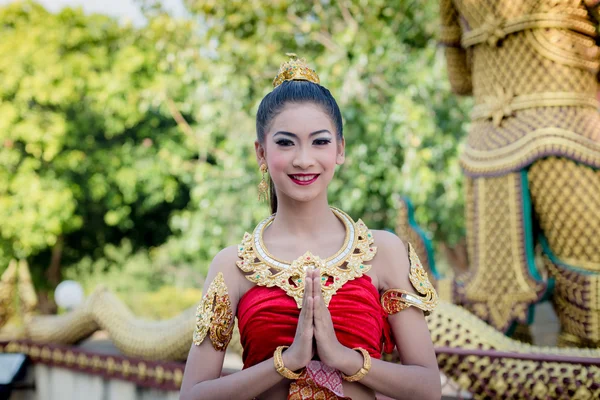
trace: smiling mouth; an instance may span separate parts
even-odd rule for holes
[[[318,179],[319,175],[320,174],[297,174],[293,175],[288,175],[292,181],[296,184],[301,185],[309,185],[313,183]]]

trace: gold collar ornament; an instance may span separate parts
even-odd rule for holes
[[[292,262],[282,261],[270,254],[263,243],[263,232],[274,220],[275,214],[259,223],[252,234],[245,233],[242,243],[238,248],[238,256],[242,259],[235,263],[244,273],[249,273],[245,278],[260,286],[272,287],[276,286],[284,290],[286,294],[295,299],[297,306],[301,309],[304,291],[306,271],[310,268],[320,268],[322,295],[327,307],[332,297],[347,281],[352,280],[361,276],[370,270],[371,266],[363,263],[374,258],[377,248],[372,245],[374,241],[373,236],[364,223],[360,219],[355,223],[347,214],[336,208],[330,208],[346,228],[346,234],[343,246],[336,254],[324,260],[308,252]]]
[[[416,252],[409,242],[408,251],[410,265],[409,278],[410,282],[418,294],[416,294],[400,289],[390,289],[384,292],[381,298],[381,303],[384,310],[390,315],[397,313],[411,306],[421,309],[425,315],[429,315],[435,308],[439,302],[439,298],[435,289],[429,280],[427,274],[420,261]]]
[[[273,81],[273,87],[275,88],[285,81],[298,80],[310,81],[316,84],[320,84],[320,79],[314,70],[308,67],[305,59],[299,59],[295,53],[286,53],[287,56],[292,57],[289,61],[281,64],[278,74]]]

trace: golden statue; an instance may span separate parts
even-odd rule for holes
[[[501,331],[508,332],[518,324],[528,324],[532,317],[532,306],[544,296],[551,296],[561,324],[560,344],[587,347],[600,347],[600,117],[597,98],[600,48],[596,45],[598,0],[441,0],[441,41],[445,48],[451,87],[456,94],[474,96],[472,120],[461,162],[465,174],[467,238],[470,271],[455,279],[454,300]],[[542,249],[544,268],[535,262],[535,245]]]

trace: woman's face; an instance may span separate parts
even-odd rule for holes
[[[297,201],[310,201],[326,191],[327,187],[333,176],[336,165],[341,165],[344,161],[344,141],[338,139],[334,126],[330,118],[319,106],[309,103],[290,103],[274,118],[269,129],[266,133],[263,144],[255,143],[259,165],[266,163],[272,180],[276,188],[279,197],[286,196]]]

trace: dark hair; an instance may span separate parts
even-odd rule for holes
[[[264,97],[260,104],[257,112],[256,123],[257,139],[259,143],[264,144],[265,136],[273,120],[283,109],[289,103],[311,103],[320,106],[325,113],[330,117],[335,127],[337,137],[340,141],[343,137],[343,130],[341,113],[335,100],[328,89],[318,84],[308,81],[285,81]],[[277,199],[273,182],[269,179],[269,188],[271,211],[273,213],[277,212]]]

